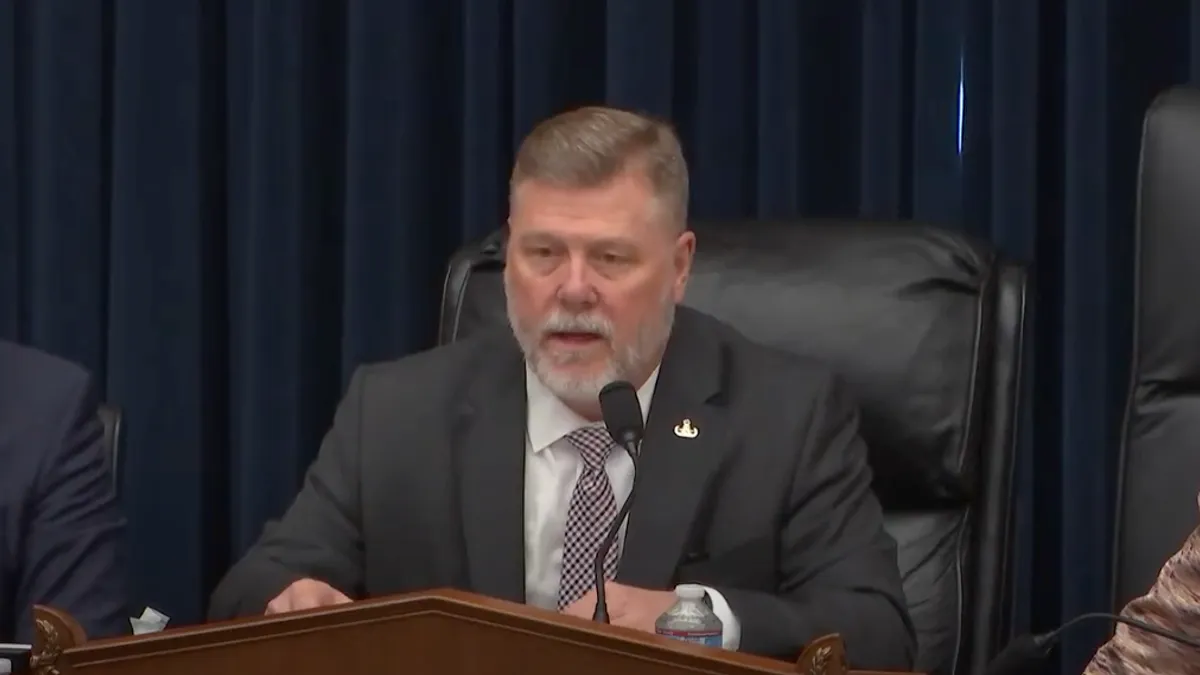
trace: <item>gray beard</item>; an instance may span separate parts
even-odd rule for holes
[[[540,340],[545,331],[543,327],[528,329],[518,321],[510,305],[508,309],[509,324],[530,368],[547,389],[566,404],[576,406],[594,406],[601,390],[611,382],[631,379],[635,373],[647,366],[647,360],[660,351],[670,334],[675,314],[675,304],[668,299],[665,303],[661,321],[642,323],[633,344],[615,350],[598,373],[583,376],[563,372],[556,366],[569,365],[580,357],[569,351],[555,355],[544,352],[540,347]],[[611,329],[604,337],[612,344]]]

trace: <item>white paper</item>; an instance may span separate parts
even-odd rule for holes
[[[163,631],[169,622],[169,617],[149,607],[145,607],[140,617],[129,619],[134,636]]]

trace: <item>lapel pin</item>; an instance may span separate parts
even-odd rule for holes
[[[684,419],[680,424],[675,426],[674,431],[675,435],[681,438],[693,439],[697,437],[699,432],[697,427],[693,426],[690,419]]]

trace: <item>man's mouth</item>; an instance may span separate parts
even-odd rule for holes
[[[548,334],[549,339],[556,342],[572,345],[586,345],[605,339],[600,334],[592,332],[580,331],[553,331]]]

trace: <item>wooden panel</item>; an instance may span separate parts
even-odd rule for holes
[[[341,606],[282,615],[172,629],[142,636],[87,642],[76,621],[50,608],[35,607],[38,635],[34,670],[41,675],[197,675],[286,672],[292,675],[339,673],[437,673],[441,675],[540,672],[558,668],[580,675],[672,675],[691,672],[715,675],[847,675],[841,638],[829,636],[813,643],[795,664],[675,641],[650,634],[579,619],[531,607],[455,591],[438,591],[365,601]]]

